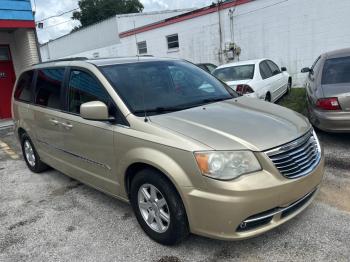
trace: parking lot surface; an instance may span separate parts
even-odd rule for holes
[[[130,206],[68,177],[53,169],[38,175],[30,172],[22,158],[18,144],[11,131],[0,134],[0,261],[160,261],[164,262],[191,261],[209,262],[214,261],[350,261],[350,135],[318,133],[326,156],[326,168],[324,181],[319,195],[312,205],[304,212],[289,222],[259,237],[239,242],[228,242],[209,239],[192,235],[185,241],[179,245],[171,247],[162,246],[149,239],[140,228]]]

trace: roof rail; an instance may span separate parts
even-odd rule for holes
[[[34,65],[43,64],[55,62],[68,61],[81,61],[88,60],[88,58],[86,57],[72,57],[68,58],[64,58],[60,59],[50,60],[47,61],[34,64]]]
[[[141,55],[136,55],[132,56],[134,55],[126,56],[115,56],[105,57],[91,58],[86,59],[88,60],[97,60],[112,59],[119,59],[128,58],[143,57],[154,57],[153,55],[143,54],[139,54]]]

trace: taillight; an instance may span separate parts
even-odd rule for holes
[[[335,97],[331,97],[333,98],[326,98],[318,99],[316,103],[316,107],[321,109],[324,110],[341,110],[341,108],[339,104],[338,99]]]
[[[252,93],[255,91],[248,85],[244,84],[240,84],[236,86],[236,92],[242,95],[250,93]]]

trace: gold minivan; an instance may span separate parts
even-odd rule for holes
[[[323,155],[317,136],[306,118],[295,112],[271,103],[240,96],[210,74],[190,63],[182,60],[145,57],[86,60],[82,58],[60,60],[36,65],[24,71],[17,81],[13,97],[13,114],[17,134],[22,147],[24,158],[30,170],[40,173],[49,166],[90,186],[130,203],[143,230],[155,241],[168,245],[178,243],[190,233],[225,240],[243,239],[255,236],[278,226],[292,218],[306,208],[315,197],[323,177],[324,163]]]

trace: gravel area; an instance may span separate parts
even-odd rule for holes
[[[236,242],[219,241],[191,235],[185,242],[173,247],[162,246],[152,241],[143,233],[136,220],[129,205],[82,184],[54,170],[38,174],[31,173],[22,159],[18,145],[11,132],[0,135],[0,140],[20,156],[18,160],[0,148],[0,261],[158,261],[167,262],[192,261],[350,261],[350,134],[333,134],[319,133],[326,157],[326,172],[323,186],[316,200],[307,210],[289,222],[268,233],[252,239]]]

